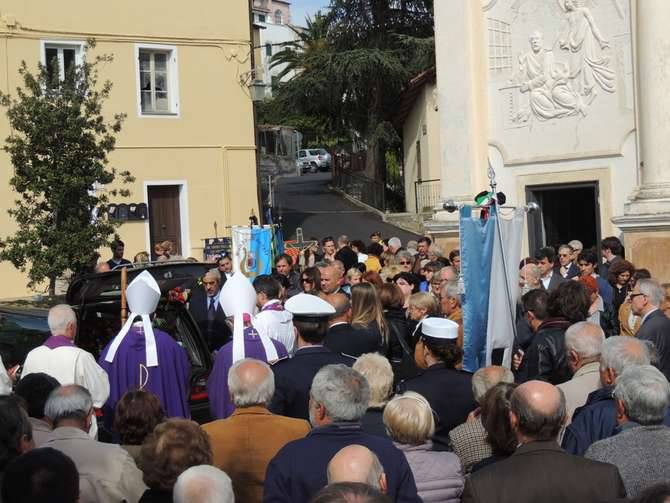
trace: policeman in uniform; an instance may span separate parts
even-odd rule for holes
[[[293,314],[293,322],[296,334],[296,349],[294,357],[281,359],[273,365],[275,380],[275,393],[269,408],[275,414],[309,420],[309,393],[312,381],[317,372],[325,365],[342,363],[351,366],[354,360],[332,351],[323,345],[328,327],[328,319],[336,310],[327,302],[317,296],[302,293],[294,296],[287,300],[284,309]]]
[[[435,450],[448,450],[449,434],[450,430],[466,421],[468,414],[477,407],[473,394],[471,384],[472,374],[455,368],[462,360],[463,353],[457,342],[459,325],[449,319],[431,317],[423,320],[420,329],[420,337],[415,350],[415,360],[419,368],[424,369],[422,373],[399,384],[397,392],[413,391],[423,395],[428,401],[438,417],[438,422],[433,440]]]

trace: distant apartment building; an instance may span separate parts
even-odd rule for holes
[[[260,28],[260,53],[261,59],[257,63],[257,81],[261,82],[265,88],[265,97],[271,97],[274,88],[281,81],[291,80],[293,73],[288,74],[279,80],[279,75],[284,68],[284,64],[271,69],[271,59],[273,55],[282,50],[282,44],[296,40],[298,37],[295,30],[300,30],[301,28],[292,24],[290,8],[291,2],[284,0],[253,0],[252,11],[254,24]]]

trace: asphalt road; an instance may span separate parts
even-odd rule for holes
[[[395,236],[400,238],[404,245],[408,240],[417,239],[416,235],[384,222],[378,214],[367,210],[349,201],[337,193],[329,190],[328,185],[332,174],[328,172],[281,178],[277,181],[275,192],[275,206],[283,218],[284,239],[294,239],[296,227],[302,227],[305,239],[312,237],[320,239],[329,235],[336,237],[345,233],[351,239],[360,239],[367,243],[372,232],[379,231],[385,239]]]

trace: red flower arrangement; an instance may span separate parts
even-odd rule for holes
[[[186,290],[180,287],[177,287],[168,291],[167,299],[169,303],[175,303],[186,304],[190,296],[190,290],[186,288]]]

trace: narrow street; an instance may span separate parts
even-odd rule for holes
[[[385,239],[397,235],[404,244],[409,240],[419,237],[383,221],[379,215],[354,204],[335,192],[329,190],[331,172],[281,178],[277,182],[275,193],[277,211],[283,218],[284,239],[294,239],[296,227],[303,227],[304,238],[315,237],[320,239],[329,235],[336,237],[344,233],[351,239],[360,239],[367,243],[372,232],[379,231]]]

